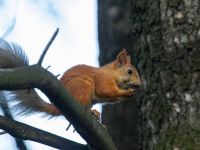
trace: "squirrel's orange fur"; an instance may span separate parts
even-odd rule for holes
[[[92,105],[96,103],[102,103],[106,102],[109,103],[113,103],[123,99],[124,98],[132,96],[135,92],[136,88],[140,86],[140,78],[138,73],[131,63],[130,56],[127,56],[126,50],[122,50],[118,55],[115,61],[99,68],[97,68],[85,65],[78,65],[66,71],[63,75],[60,80],[63,84],[67,91],[81,104],[87,107]],[[54,109],[56,114],[60,111]]]
[[[108,64],[98,68],[93,67],[85,65],[78,65],[66,71],[63,75],[60,80],[66,89],[79,103],[83,105],[87,108],[90,108],[93,104],[98,103],[113,103],[133,95],[135,91],[140,84],[140,78],[137,71],[131,63],[130,56],[128,56],[126,50],[122,50],[117,56],[116,60]],[[49,115],[61,115],[60,111],[52,104],[48,103],[41,99],[34,89],[30,89],[28,93],[26,88],[25,90],[12,91],[13,95],[6,98],[8,99],[18,101],[17,108],[20,111],[25,114],[37,112],[43,112]],[[18,45],[12,44],[8,44],[6,41],[0,40],[0,68],[13,68],[28,65],[28,61],[27,57],[22,49]]]

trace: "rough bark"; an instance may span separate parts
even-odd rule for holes
[[[99,22],[100,62],[103,64],[101,59],[105,59],[105,63],[114,52],[109,49],[118,49],[122,46],[126,48],[126,43],[134,57],[134,62],[141,75],[143,84],[141,90],[136,96],[139,108],[139,123],[137,117],[132,123],[133,119],[128,115],[136,113],[132,108],[134,100],[128,102],[126,107],[125,101],[122,105],[121,109],[114,105],[103,109],[103,120],[108,127],[115,142],[119,149],[137,149],[152,150],[156,149],[160,150],[183,149],[187,150],[200,148],[200,113],[199,109],[200,103],[199,99],[200,95],[200,46],[199,42],[200,36],[200,4],[199,0],[140,0],[118,1],[111,0],[107,1],[99,1]],[[132,35],[128,38],[116,30],[117,21],[115,23],[109,13],[116,4],[118,9],[123,10],[120,12],[126,13],[131,12],[128,19],[130,25],[129,32]],[[136,129],[135,125],[138,121],[139,141],[139,147],[130,146],[135,142],[134,138],[127,133]],[[121,29],[127,29],[125,25]],[[129,7],[124,10],[125,5]],[[121,37],[124,40],[117,40]],[[124,22],[125,17],[122,17]],[[127,43],[122,42],[125,40]],[[137,138],[137,134],[134,136]]]
[[[140,103],[140,121],[139,125],[141,149],[156,149],[160,150],[183,149],[200,149],[200,116],[199,108],[200,104],[199,98],[200,94],[200,84],[199,80],[200,74],[200,53],[198,43],[200,34],[199,25],[200,21],[199,0],[170,0],[166,1],[162,0],[144,0],[136,1],[132,0],[131,10],[132,28],[132,32],[134,36],[134,46],[136,47],[137,53],[138,64],[143,83],[143,92],[138,96],[138,100]]]

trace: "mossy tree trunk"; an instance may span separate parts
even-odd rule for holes
[[[161,150],[183,149],[187,150],[196,149],[200,149],[200,4],[199,0],[136,0],[116,1],[112,0],[106,1],[98,1],[99,5],[99,28],[100,54],[100,60],[104,58],[106,63],[113,53],[117,53],[110,50],[113,49],[119,49],[123,47],[127,48],[132,53],[136,66],[140,73],[143,84],[141,90],[132,100],[126,101],[121,104],[104,107],[103,120],[108,127],[119,149],[137,149],[152,150],[156,149]],[[123,15],[116,20],[110,14],[110,12],[121,12]],[[137,107],[136,98],[138,103],[139,118],[136,110]]]

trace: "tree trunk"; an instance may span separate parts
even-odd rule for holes
[[[135,66],[139,70],[143,85],[139,93],[132,100],[126,101],[121,104],[103,107],[103,120],[108,127],[108,129],[117,145],[120,150],[126,149],[127,150],[139,149],[150,150],[159,150],[186,149],[184,150],[200,149],[200,74],[200,4],[199,0],[140,0],[114,1],[99,1],[99,32],[100,50],[105,50],[100,53],[100,59],[105,58],[106,62],[113,52],[109,49],[118,49],[122,46],[130,50],[133,55]],[[113,19],[109,12],[115,7],[124,14],[131,15],[127,17],[121,17],[122,29],[128,29],[127,36],[115,29],[119,22]],[[138,103],[139,116],[138,118],[136,109],[137,107],[136,98]],[[137,128],[139,132],[139,141],[138,143]],[[130,28],[125,25],[129,21]],[[138,128],[136,125],[138,122]]]
[[[111,0],[98,0],[98,19],[99,39],[100,53],[99,60],[101,65],[111,61],[115,58],[117,54],[122,48],[126,48],[129,54],[132,53],[132,41],[130,27],[129,23],[130,5],[130,0],[117,0],[119,1]],[[107,105],[103,107],[102,119],[103,123],[107,126],[108,131],[111,135],[116,145],[119,150],[132,150],[137,149],[138,138],[137,127],[138,114],[137,111],[137,102],[134,97],[129,99],[129,100],[119,103],[112,105]]]
[[[200,149],[200,113],[199,109],[200,103],[200,54],[198,41],[200,34],[200,17],[199,0],[171,0],[167,1],[159,0],[148,0],[136,1],[132,0],[132,4],[131,6],[132,12],[131,16],[132,20],[132,29],[135,39],[135,45],[138,47],[137,50],[139,64],[138,64],[143,83],[143,90],[138,97],[138,101],[140,102],[140,122],[139,126],[141,149],[153,149],[163,150],[184,149],[188,150],[193,149]]]

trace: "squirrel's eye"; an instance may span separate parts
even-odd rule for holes
[[[130,68],[128,68],[127,71],[128,74],[131,75],[132,75],[133,70]]]

